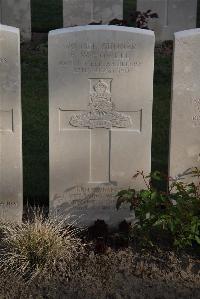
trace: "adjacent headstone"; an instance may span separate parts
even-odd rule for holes
[[[21,90],[20,67],[20,43],[19,30],[15,28],[2,25],[0,25],[0,219],[17,222],[22,221],[23,200],[22,191],[23,193],[22,182],[22,130],[21,107]]]
[[[115,225],[130,214],[129,206],[125,205],[120,211],[116,211],[116,194],[120,189],[131,187],[140,188],[144,187],[143,182],[139,180],[134,181],[133,176],[137,170],[142,170],[149,174],[151,167],[152,104],[153,96],[154,35],[152,31],[133,28],[101,25],[103,26],[84,26],[52,31],[49,36],[49,78],[50,108],[49,112],[50,122],[50,208],[52,213],[80,216],[79,223],[87,225],[98,219],[104,219],[109,225]]]
[[[145,12],[150,9],[153,13],[157,13],[159,18],[149,19],[148,24],[149,28],[155,31],[157,41],[173,40],[173,34],[178,31],[196,28],[197,6],[197,0],[137,0],[137,11]]]
[[[31,5],[30,0],[0,0],[1,12],[1,23],[7,25],[19,28],[20,30],[21,37],[23,41],[27,41],[31,40]]]
[[[108,24],[112,20],[116,18],[119,19],[123,19],[123,0],[67,0],[63,0],[63,15],[64,27],[67,27],[79,25],[86,25],[92,22],[98,22],[102,21],[102,24]]]
[[[193,30],[183,31],[175,34],[174,70],[173,71],[173,88],[171,114],[171,135],[170,150],[169,173],[173,178],[182,177],[187,173],[189,168],[194,167],[200,167],[200,86],[199,82],[200,74],[200,54],[199,50],[200,44],[200,29],[195,29]]]

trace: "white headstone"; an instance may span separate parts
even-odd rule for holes
[[[27,41],[31,40],[31,5],[30,0],[0,0],[1,12],[1,23],[7,25],[19,28],[22,40]]]
[[[22,130],[21,107],[21,90],[20,67],[20,43],[19,30],[15,28],[2,25],[0,25],[0,219],[17,222],[22,220],[23,201],[22,174]]]
[[[172,40],[174,32],[182,30],[191,29],[196,27],[197,7],[197,0],[137,0],[137,11],[145,12],[150,9],[153,13],[157,13],[159,17],[158,19],[149,19],[149,28],[155,31],[157,41]]]
[[[103,24],[108,24],[111,20],[116,18],[119,19],[123,19],[123,0],[67,0],[63,0],[63,9],[64,27],[68,27],[78,25],[86,25],[94,21],[98,22],[102,21]]]
[[[199,82],[200,74],[200,54],[199,50],[200,44],[200,29],[195,29],[193,30],[183,31],[175,34],[175,44],[174,61],[172,97],[171,118],[171,134],[170,149],[169,172],[173,178],[182,177],[190,167],[200,167],[200,86]]]
[[[116,209],[116,194],[119,190],[133,186],[137,189],[144,187],[143,181],[134,181],[132,177],[138,169],[149,173],[151,169],[151,144],[152,122],[154,46],[154,32],[133,28],[103,25],[98,27],[94,25],[51,31],[49,37],[49,63],[50,111],[50,206],[51,210],[60,214],[82,216],[79,221],[87,225],[98,219],[104,219],[109,225],[115,225],[130,214],[129,207],[125,206],[119,213]]]

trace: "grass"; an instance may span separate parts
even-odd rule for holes
[[[62,26],[62,0],[31,0],[32,20],[32,31],[35,32],[47,32],[50,30],[63,27]]]
[[[136,10],[136,4],[137,0],[125,0],[124,3],[124,18],[127,19],[132,11]]]
[[[53,276],[54,272],[58,270],[63,271],[62,270],[65,265],[65,274],[69,273],[72,265],[75,261],[78,255],[83,248],[82,240],[77,237],[78,230],[69,225],[67,227],[65,221],[70,221],[69,218],[61,221],[58,219],[46,219],[41,210],[35,210],[32,214],[32,219],[19,225],[6,223],[0,225],[2,235],[1,240],[0,270],[14,275],[15,276],[20,276],[28,282],[32,281],[36,276]]]
[[[37,204],[42,202],[44,205],[48,204],[48,173],[49,169],[48,167],[49,163],[48,150],[48,85],[47,62],[47,42],[42,40],[38,40],[30,45],[25,47],[22,52],[22,101],[23,123],[23,154],[24,176],[24,196],[25,200],[31,200],[32,203]]]
[[[25,203],[28,199],[30,203],[48,205],[49,176],[48,137],[48,78],[47,47],[47,34],[38,34],[30,44],[23,46],[22,51],[22,96],[23,118],[23,141],[24,175],[24,195]],[[152,168],[167,171],[168,147],[169,115],[171,79],[171,66],[172,60],[170,55],[160,55],[156,52],[155,62],[154,99],[153,122],[152,162]],[[32,24],[33,32],[47,32],[52,29],[62,27],[62,0],[32,0]],[[126,17],[136,8],[136,0],[124,0],[124,13]],[[198,23],[200,23],[200,12],[198,15]]]
[[[185,299],[195,299],[199,298],[199,277],[198,273],[199,267],[199,259],[183,254],[181,256],[171,251],[142,251],[135,248],[124,248],[116,251],[108,248],[105,254],[96,254],[90,246],[87,251],[82,250],[76,258],[76,254],[67,264],[67,268],[64,264],[62,268],[56,268],[52,275],[47,274],[42,272],[28,283],[25,282],[20,272],[16,277],[10,272],[0,273],[0,298],[18,298],[22,299],[31,298],[61,298],[80,299],[84,298],[91,299],[96,298],[100,299],[111,298],[140,298]],[[48,259],[48,252],[45,250],[44,256]],[[40,251],[38,247],[36,251]],[[50,267],[50,274],[52,270]],[[28,241],[29,244],[32,240]],[[70,250],[70,253],[74,251]]]
[[[171,87],[172,60],[172,56],[162,56],[157,53],[155,56],[155,63],[154,86],[153,120],[152,147],[152,169],[167,172],[168,165],[167,161],[168,157],[169,143],[169,136],[170,114],[170,109]]]

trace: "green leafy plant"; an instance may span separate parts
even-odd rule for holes
[[[153,245],[154,240],[153,235],[156,230],[158,239],[168,236],[173,245],[177,248],[193,247],[195,245],[200,245],[200,171],[196,168],[188,170],[185,174],[187,176],[191,176],[195,181],[191,183],[184,183],[181,177],[175,180],[174,180],[163,175],[157,171],[146,177],[143,172],[138,171],[134,177],[136,179],[139,175],[143,178],[146,189],[138,191],[134,189],[122,190],[117,195],[117,202],[116,206],[118,210],[123,202],[130,204],[130,210],[134,209],[137,221],[133,228],[133,232],[138,233],[146,243]],[[164,181],[168,186],[167,191],[162,191],[156,186]]]

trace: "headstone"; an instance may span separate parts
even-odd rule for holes
[[[123,0],[67,0],[63,0],[63,9],[64,27],[67,27],[79,25],[86,25],[92,22],[98,22],[102,21],[102,24],[108,24],[112,20],[116,18],[119,19],[123,19]]]
[[[139,188],[144,187],[143,181],[133,181],[133,176],[139,169],[149,174],[151,167],[151,152],[153,81],[154,47],[154,32],[135,28],[101,25],[103,26],[84,26],[52,31],[49,36],[49,52],[50,124],[50,210],[58,214],[80,216],[79,223],[86,225],[92,224],[96,219],[103,219],[109,224],[114,226],[130,214],[129,205],[124,205],[120,212],[116,210],[116,194],[120,189],[132,187]]]
[[[21,37],[23,41],[27,41],[31,40],[31,5],[30,0],[0,0],[1,12],[1,23],[7,25],[19,28],[20,30]]]
[[[0,25],[0,106],[0,219],[17,222],[22,221],[23,198],[22,191],[23,193],[22,182],[22,131],[21,108],[21,90],[20,67],[20,45],[19,30],[15,28],[2,25]]]
[[[174,32],[195,28],[196,27],[197,7],[197,0],[137,0],[137,11],[145,12],[150,9],[154,13],[158,13],[158,19],[154,18],[148,20],[149,29],[154,30],[156,35],[156,40],[159,41],[169,40],[173,40],[173,36]]]
[[[191,176],[184,176],[190,172],[190,167],[200,167],[200,87],[199,83],[200,71],[200,54],[199,50],[200,44],[200,29],[194,29],[192,30],[179,32],[175,34],[175,40],[173,80],[171,118],[171,134],[170,149],[169,172],[173,178],[180,178],[186,181],[191,180]]]

